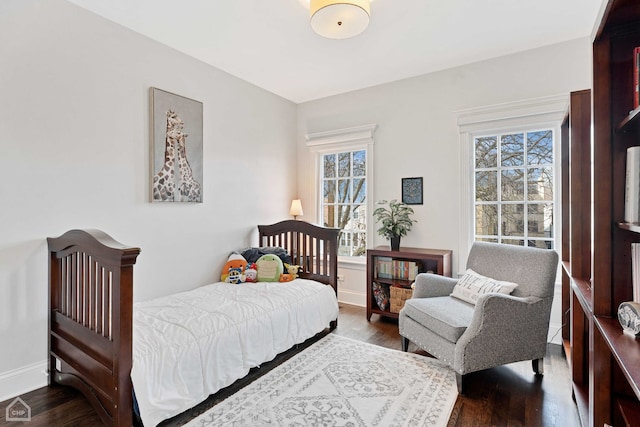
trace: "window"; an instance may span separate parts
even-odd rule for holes
[[[373,179],[368,172],[373,170],[373,135],[376,125],[366,125],[352,128],[311,134],[307,134],[307,144],[311,153],[315,154],[317,215],[318,222],[324,226],[341,229],[338,252],[339,257],[358,257],[362,260],[366,254],[367,239],[372,237],[370,216],[372,204],[372,193]]]
[[[554,138],[552,129],[513,132],[483,136],[474,138],[474,165],[475,240],[548,248],[554,248],[554,160],[553,156]]]
[[[366,150],[359,150],[355,151],[324,154],[322,158],[323,171],[322,182],[321,223],[327,227],[338,228],[342,230],[339,249],[339,255],[346,256],[361,256],[365,254],[367,238],[366,227],[366,192],[367,188],[366,171]]]
[[[458,271],[465,271],[467,255],[474,240],[494,241],[510,244],[557,248],[561,246],[559,224],[553,217],[560,214],[558,202],[560,162],[556,153],[561,124],[567,111],[569,98],[567,94],[479,107],[456,112],[460,138],[461,166],[461,213]]]

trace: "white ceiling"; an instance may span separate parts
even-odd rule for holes
[[[68,0],[73,3],[283,97],[297,103],[303,102],[546,45],[590,35],[603,0],[374,0],[371,4],[371,23],[363,33],[351,39],[335,40],[322,38],[313,32],[309,23],[308,0]]]

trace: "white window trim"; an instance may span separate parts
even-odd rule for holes
[[[322,156],[327,153],[331,153],[343,151],[355,151],[366,148],[366,170],[367,188],[366,192],[367,226],[367,248],[373,232],[373,219],[372,215],[373,205],[373,173],[374,169],[373,158],[374,135],[377,125],[371,124],[361,126],[322,132],[306,134],[306,144],[310,152],[314,155],[313,168],[314,183],[313,188],[313,196],[316,203],[316,218],[321,218],[322,195],[319,189]],[[339,262],[366,262],[366,257],[358,257],[340,256]]]
[[[461,168],[461,186],[458,272],[464,272],[466,268],[466,261],[473,241],[474,219],[473,211],[474,155],[473,144],[475,136],[483,136],[491,133],[508,131],[510,129],[519,130],[544,127],[552,130],[554,134],[554,168],[556,178],[554,184],[554,205],[555,219],[554,226],[555,246],[557,251],[561,246],[561,228],[560,220],[562,216],[560,198],[561,180],[560,135],[560,128],[567,111],[569,103],[569,94],[538,98],[456,111],[457,122],[459,129],[459,133]]]

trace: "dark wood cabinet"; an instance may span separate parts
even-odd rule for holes
[[[398,251],[392,251],[386,246],[381,246],[367,250],[367,320],[371,319],[372,314],[394,318],[398,318],[398,312],[392,309],[390,300],[392,288],[409,289],[416,274],[430,272],[444,276],[451,277],[451,250],[446,250],[419,248],[402,248]],[[387,304],[385,308],[380,307],[376,299],[376,292],[382,292],[387,297]]]
[[[563,165],[570,170],[563,178],[563,190],[569,193],[563,195],[563,205],[570,210],[563,214],[563,238],[569,239],[563,247],[563,283],[570,293],[563,305],[570,305],[570,329],[562,334],[570,342],[569,351],[575,398],[583,425],[601,427],[605,425],[624,426],[638,425],[640,410],[640,340],[624,334],[617,318],[618,304],[632,299],[631,244],[640,242],[640,224],[624,224],[626,156],[627,147],[640,146],[640,109],[633,105],[633,51],[640,43],[640,0],[610,0],[604,5],[602,19],[597,28],[593,43],[593,88],[592,97],[593,131],[590,143],[591,160],[570,156],[574,149],[581,150],[585,139],[580,137],[580,147],[574,147],[574,141],[569,137],[570,144],[562,149]],[[592,182],[592,196],[588,199],[573,185],[578,185],[578,179],[573,177],[574,169],[591,173],[584,182]],[[571,111],[568,126],[563,134],[573,132],[573,119]]]

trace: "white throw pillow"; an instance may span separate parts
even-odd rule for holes
[[[517,287],[516,283],[504,281],[499,281],[479,274],[468,268],[464,275],[459,280],[454,287],[453,292],[449,295],[475,305],[480,296],[487,293],[495,293],[510,294]]]

